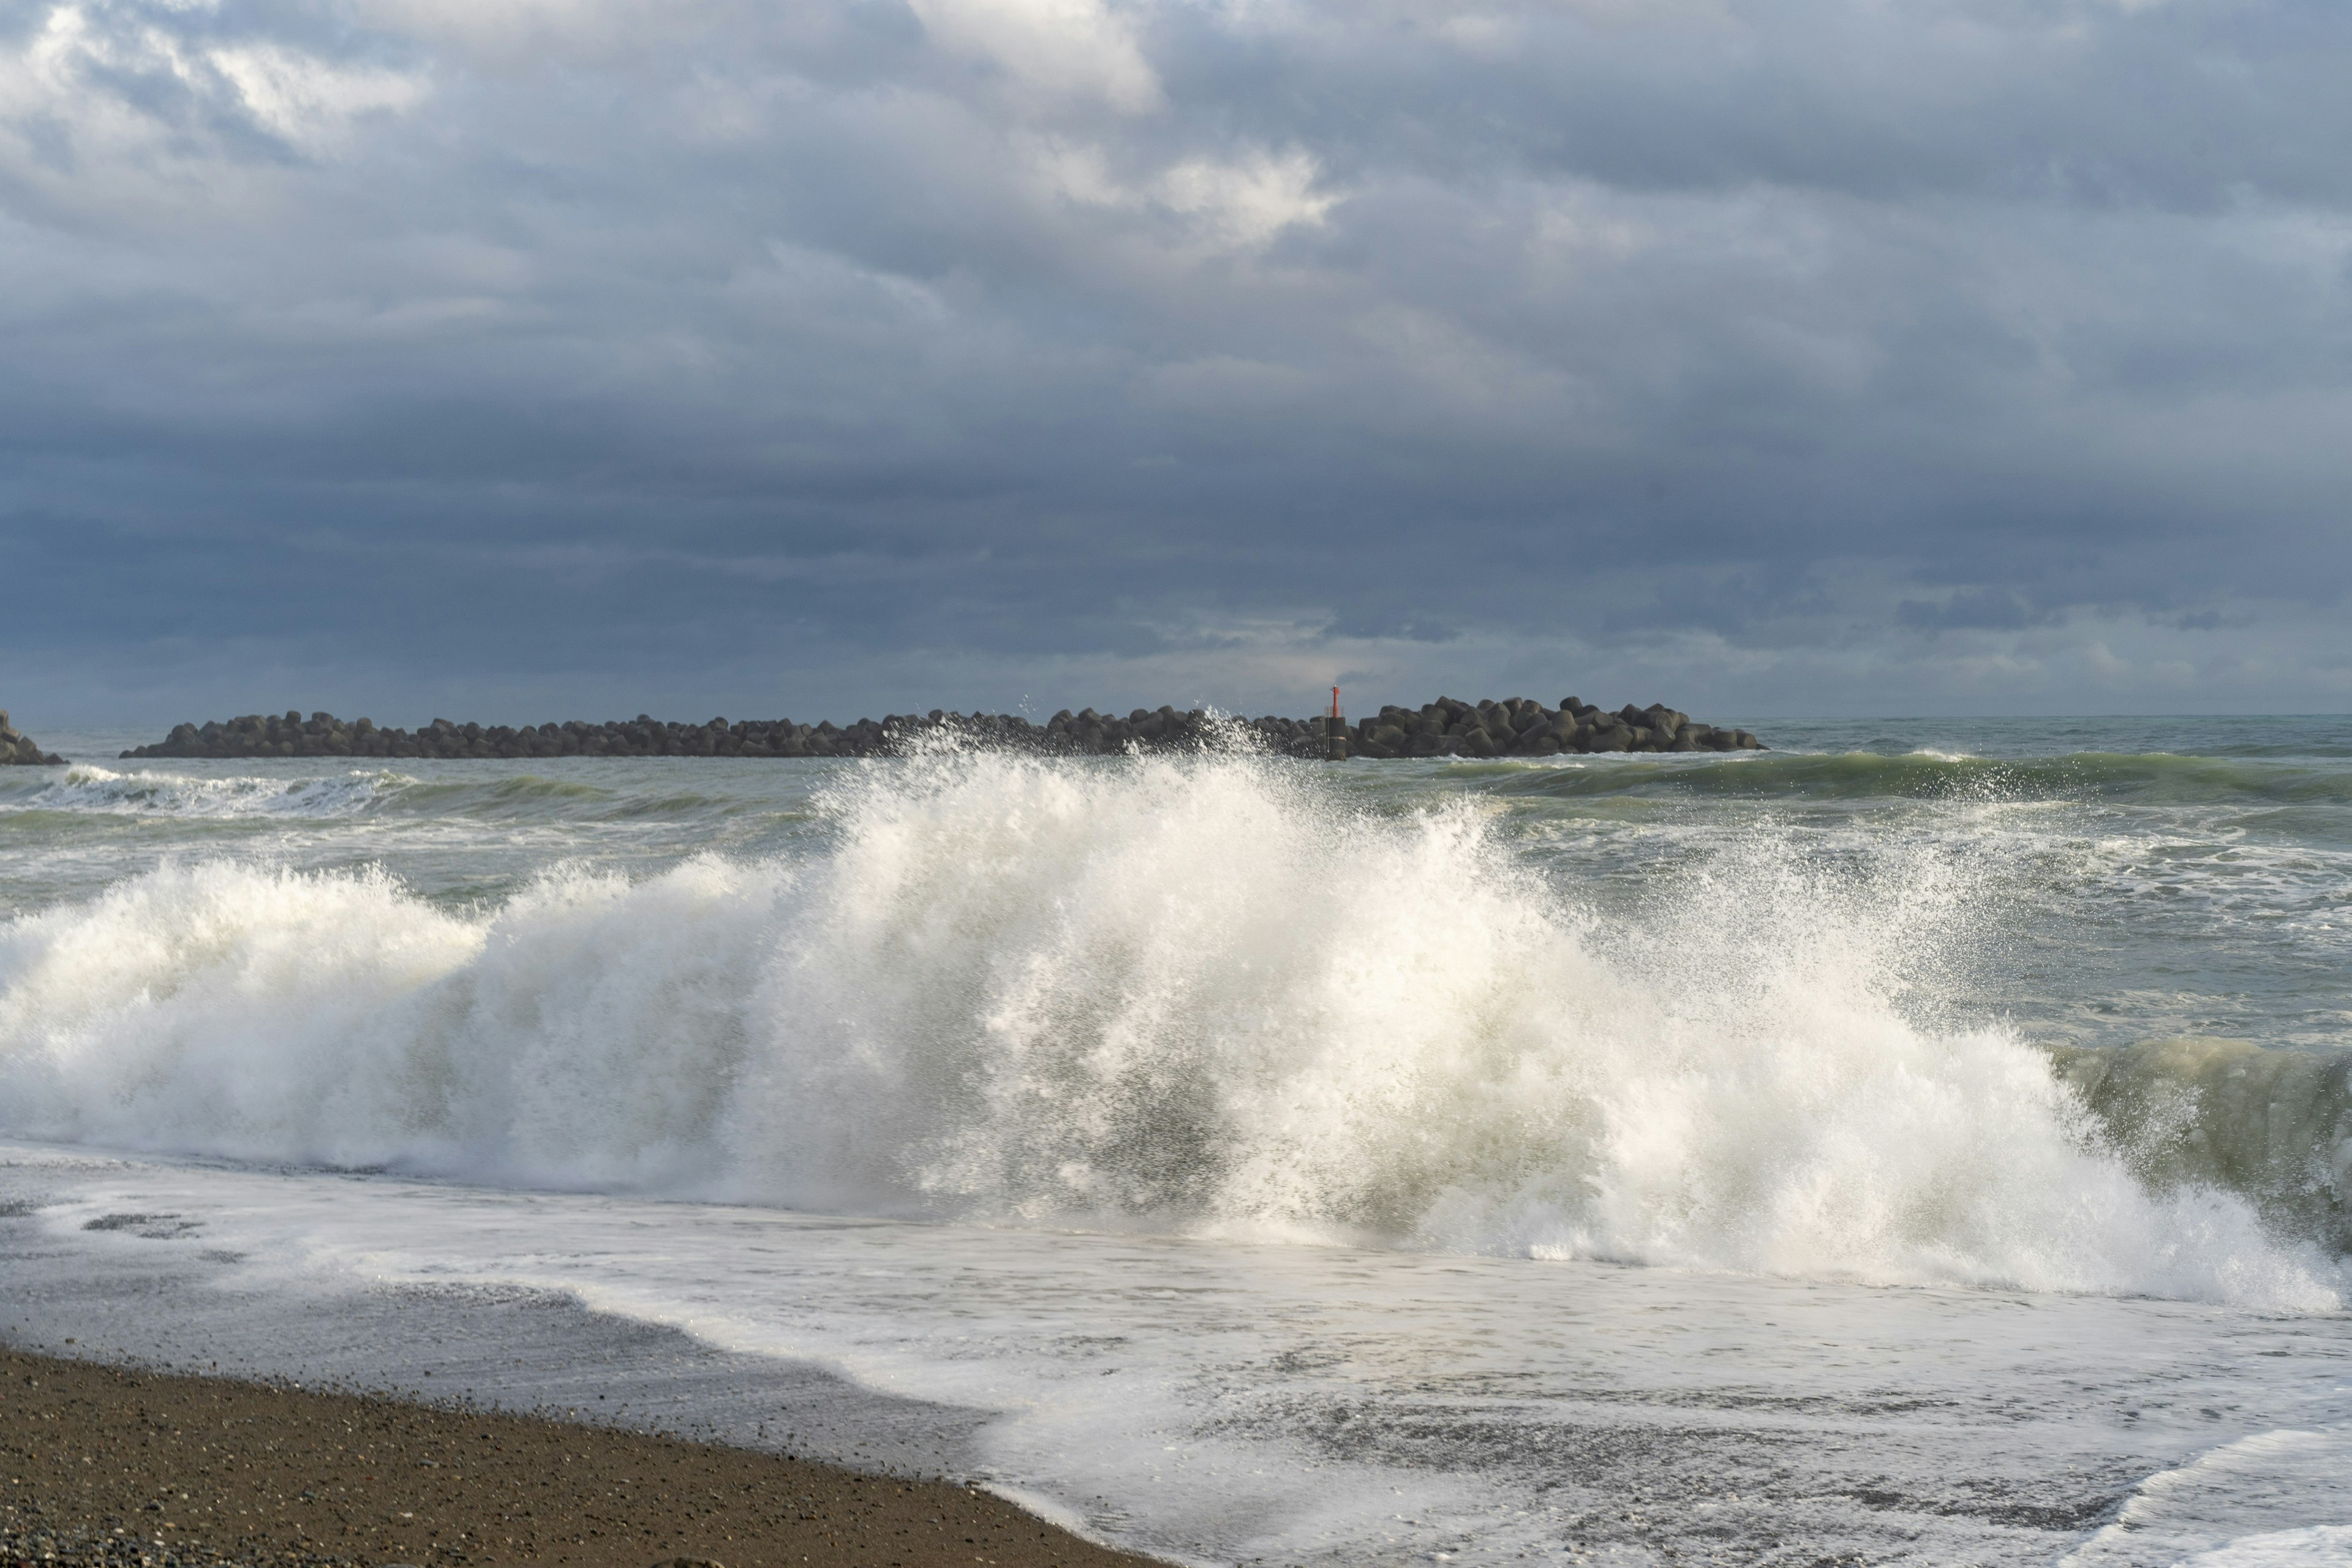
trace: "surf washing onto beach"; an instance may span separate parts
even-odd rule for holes
[[[627,1405],[644,1422],[829,1459],[969,1475],[1103,1542],[1193,1563],[1629,1562],[2303,1565],[2352,1554],[2352,721],[2325,720],[1759,721],[1770,752],[1314,764],[1223,743],[1156,756],[1047,758],[949,743],[871,762],[562,759],[531,763],[108,762],[0,774],[0,1135],[1,1336],[165,1366],[384,1381],[518,1407]],[[68,756],[114,756],[126,737],[43,735]]]

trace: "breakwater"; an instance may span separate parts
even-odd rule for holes
[[[1659,703],[1606,710],[1570,695],[1555,709],[1528,698],[1465,702],[1444,697],[1416,710],[1386,705],[1349,733],[1351,752],[1373,758],[1446,756],[1550,755],[1561,752],[1734,751],[1763,749],[1761,742],[1748,731],[1695,722],[1687,714]]]
[[[64,759],[53,753],[45,752],[34,740],[15,729],[5,710],[0,710],[0,765],[63,765]]]
[[[931,712],[811,725],[785,719],[684,723],[650,718],[593,723],[578,721],[519,727],[454,723],[442,718],[411,731],[321,712],[249,715],[225,721],[178,724],[162,742],[124,751],[123,758],[250,758],[342,756],[388,758],[535,758],[566,756],[858,757],[887,754],[942,730],[980,742],[1058,753],[1093,754],[1201,745],[1236,727],[1277,753],[1313,757],[1328,754],[1327,721],[1321,717],[1234,719],[1165,706],[1118,715],[1064,710],[1042,723],[1016,714]],[[1570,696],[1556,708],[1528,698],[1466,701],[1444,697],[1415,710],[1389,705],[1345,731],[1351,754],[1371,758],[1538,756],[1562,752],[1730,751],[1761,746],[1749,731],[1702,724],[1662,704],[1604,710]]]

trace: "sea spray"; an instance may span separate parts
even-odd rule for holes
[[[1962,1281],[2320,1306],[2336,1301],[2333,1265],[2264,1233],[2243,1198],[2195,1183],[2152,1194],[2114,1153],[2041,1055],[2005,1030],[1913,1016],[1903,997],[1911,972],[1963,939],[1969,881],[1964,862],[1815,865],[1790,840],[1760,836],[1682,878],[1639,916],[1604,919],[1496,832],[1489,806],[1466,799],[1388,813],[1349,803],[1318,773],[1246,755],[1207,752],[1097,763],[950,752],[854,772],[820,800],[826,830],[807,854],[741,862],[709,855],[639,880],[559,866],[493,908],[437,909],[383,873],[297,872],[210,862],[157,868],[0,931],[0,1126],[19,1136],[445,1173],[473,1180],[718,1195],[815,1209],[1368,1240],[1409,1247],[1589,1257],[1886,1281]]]
[[[2263,1048],[2243,1039],[2189,1037],[2147,1041],[2125,1048],[2056,1047],[2051,1054],[2060,1075],[2098,1117],[2107,1136],[2138,1178],[2156,1190],[2217,1184],[2248,1195],[2282,1227],[2319,1238],[2338,1252],[2352,1252],[2352,1054]]]
[[[560,867],[496,910],[478,915],[434,909],[381,871],[300,874],[218,861],[164,868],[121,884],[92,902],[20,918],[0,934],[0,1100],[12,1131],[48,1138],[346,1165],[385,1164],[489,1179],[563,1185],[664,1187],[704,1177],[717,1156],[708,1138],[744,1033],[743,1004],[769,925],[758,889],[781,885],[782,871],[705,860],[637,885]]]

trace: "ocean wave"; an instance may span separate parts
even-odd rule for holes
[[[75,764],[62,778],[0,797],[0,811],[69,815],[142,816],[217,820],[246,818],[337,818],[384,813],[421,816],[491,818],[692,816],[719,804],[713,797],[674,790],[656,796],[633,795],[596,784],[530,773],[498,773],[456,779],[425,778],[385,769],[361,769],[311,775],[198,774],[142,769],[119,772],[89,764]]]
[[[2325,1426],[2263,1431],[2216,1447],[2179,1468],[2158,1472],[2136,1487],[2114,1519],[2059,1562],[2058,1568],[2316,1568],[2352,1561],[2352,1526],[2346,1526],[2340,1500],[2343,1478],[2352,1462],[2352,1432]]]
[[[356,770],[331,775],[289,778],[249,775],[201,776],[142,770],[118,772],[89,764],[75,764],[60,778],[7,801],[5,809],[69,814],[145,815],[195,818],[271,817],[331,817],[355,815],[414,781],[399,773],[379,770]]]
[[[412,780],[404,803],[417,811],[478,815],[528,813],[551,805],[559,807],[609,801],[615,792],[594,784],[528,773],[509,775],[456,780]]]
[[[1774,752],[1725,754],[1661,755],[1574,759],[1572,765],[1520,767],[1520,790],[1568,797],[1637,791],[1765,798],[1868,800],[1887,798],[2037,800],[2159,805],[2237,805],[2252,807],[2352,805],[2352,774],[2297,760],[2137,753],[2081,752],[2033,758],[1999,758],[1922,749],[1902,753]]]
[[[0,928],[0,1128],[45,1140],[446,1173],[473,1180],[649,1191],[992,1223],[1088,1223],[1870,1279],[2140,1293],[2311,1308],[2339,1304],[2337,1264],[2267,1220],[2227,1172],[2140,1169],[2047,1056],[2002,1029],[1919,1021],[1911,984],[1969,936],[1974,885],[1966,859],[1924,851],[1825,867],[1767,835],[1696,863],[1639,915],[1601,919],[1498,837],[1493,814],[1466,802],[1388,816],[1352,805],[1328,773],[1209,753],[1088,767],[1000,755],[936,754],[843,773],[819,799],[825,846],[799,860],[696,859],[643,881],[560,867],[496,909],[438,909],[382,872],[308,874],[216,862],[164,867]]]
[[[2338,1250],[2352,1251],[2352,1052],[2267,1049],[2246,1040],[2192,1037],[2114,1047],[2056,1047],[2053,1054],[2061,1076],[2096,1114],[2121,1156],[2152,1190],[2218,1185],[2248,1195],[2285,1226],[2324,1238]]]

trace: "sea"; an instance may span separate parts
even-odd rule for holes
[[[70,767],[0,770],[0,1342],[103,1359],[395,1392],[711,1436],[887,1471],[967,1477],[1096,1539],[1185,1563],[2064,1564],[2285,1568],[2352,1560],[2352,718],[1742,720],[1773,748],[1754,753],[1325,763],[1258,755],[1237,736],[1187,753],[1053,760],[940,741],[887,761],[126,762],[141,733],[43,733]]]

